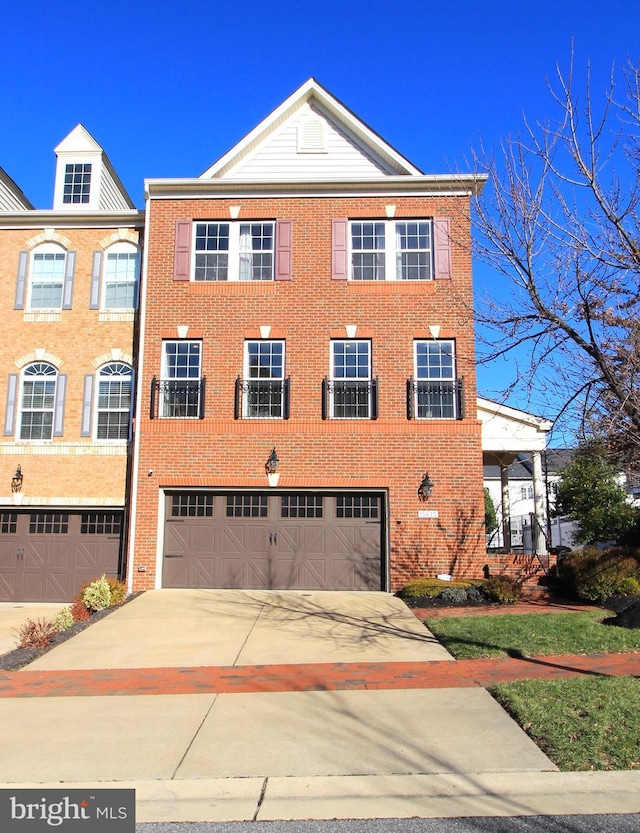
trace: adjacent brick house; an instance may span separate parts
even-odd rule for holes
[[[53,210],[36,210],[8,175],[0,170],[0,401],[4,407],[0,445],[0,601],[69,601],[82,583],[104,572],[116,575],[123,569],[123,536],[130,441],[134,354],[134,330],[144,214],[136,210],[101,147],[79,124],[56,149],[57,160]]]
[[[444,573],[481,575],[484,552],[481,430],[477,416],[472,308],[469,201],[485,180],[469,175],[424,175],[311,78],[236,146],[198,178],[146,180],[146,260],[141,308],[137,421],[128,576],[132,590],[160,587],[218,587],[395,590],[413,575]],[[418,489],[427,474],[433,488],[429,500],[419,500]]]

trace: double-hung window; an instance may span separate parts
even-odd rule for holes
[[[118,243],[110,247],[105,254],[104,281],[104,293],[103,308],[112,310],[119,309],[135,309],[137,304],[137,292],[140,258],[139,252],[133,244],[125,243]]]
[[[419,419],[450,419],[461,418],[461,390],[456,378],[455,345],[454,340],[419,340],[414,342],[415,356],[415,378],[412,382],[409,394],[413,400],[412,405],[415,417]]]
[[[201,375],[201,363],[202,345],[201,341],[164,341],[160,380],[153,379],[152,396],[152,416],[155,416],[155,397],[156,391],[158,396],[157,416],[168,418],[176,417],[185,418],[202,418],[204,414],[204,379]]]
[[[336,340],[331,343],[331,378],[325,381],[324,402],[330,416],[337,419],[375,419],[377,415],[377,383],[372,377],[371,352],[371,342],[367,340]]]
[[[361,281],[402,280],[431,280],[433,274],[432,220],[416,220],[351,221],[349,225],[350,231],[350,249],[351,279]]]
[[[41,247],[32,253],[28,308],[35,310],[45,309],[50,310],[60,310],[62,306],[65,275],[66,252],[57,246],[49,245]]]
[[[98,375],[97,420],[97,440],[128,440],[130,431],[130,420],[132,397],[132,367],[123,363],[115,362],[103,366]]]
[[[274,276],[274,241],[275,223],[271,221],[239,222],[216,222],[195,222],[194,281],[257,281],[272,280]]]
[[[285,342],[280,340],[245,341],[244,378],[237,381],[236,416],[240,410],[243,418],[289,418],[289,388],[288,381],[285,377]]]

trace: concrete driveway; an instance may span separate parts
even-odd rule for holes
[[[143,689],[115,696],[0,697],[0,724],[3,728],[0,782],[7,784],[99,784],[136,786],[143,810],[138,820],[205,820],[366,815],[382,815],[382,796],[397,796],[384,806],[394,815],[419,815],[429,792],[452,789],[442,777],[476,790],[478,773],[521,780],[556,768],[484,690],[478,687],[453,689],[334,690],[240,693],[151,694]],[[101,669],[172,668],[184,675],[193,666],[266,666],[340,662],[357,671],[358,663],[448,660],[452,659],[400,600],[383,593],[329,593],[160,590],[145,593],[34,662],[18,675],[94,668],[98,681]],[[345,799],[357,798],[358,811]],[[256,678],[269,671],[257,667]]]
[[[51,620],[57,611],[61,609],[64,605],[60,603],[0,602],[0,655],[17,648],[19,628],[29,619],[34,620],[42,619]]]

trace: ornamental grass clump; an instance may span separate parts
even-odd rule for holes
[[[48,646],[57,632],[52,622],[42,619],[27,619],[20,628],[18,634],[18,646],[21,648],[44,648]]]

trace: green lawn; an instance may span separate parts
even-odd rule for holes
[[[582,677],[557,680],[528,680],[494,686],[490,691],[549,758],[563,771],[594,770],[627,770],[640,768],[640,679],[627,677]]]
[[[563,654],[614,653],[640,651],[640,629],[632,629],[603,625],[598,620],[613,614],[603,611],[585,611],[569,613],[491,615],[460,618],[435,618],[424,621],[427,627],[449,651],[456,658],[500,657],[515,651],[528,656]]]
[[[584,677],[556,680],[525,680],[496,686],[489,690],[553,762],[563,771],[592,770],[623,770],[640,768],[640,678]],[[603,625],[599,621],[607,612],[587,611],[575,613],[483,616],[463,618],[427,619],[426,625],[456,658],[497,657],[516,652],[529,656],[571,653],[611,653],[640,651],[640,629],[628,629]]]

